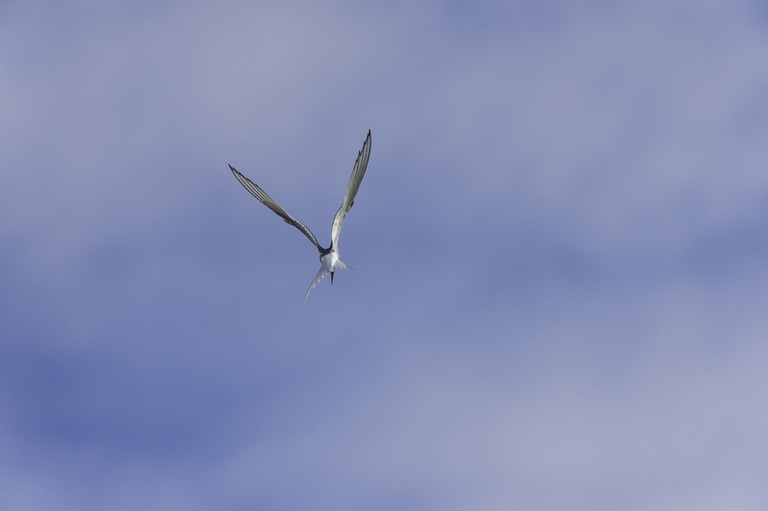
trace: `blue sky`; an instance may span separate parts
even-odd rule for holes
[[[82,2],[7,1],[0,8],[0,283],[0,508],[19,510],[301,509],[330,510],[753,510],[768,506],[768,412],[764,406],[768,385],[768,232],[768,28],[765,7],[750,1],[596,2],[392,2],[379,6],[342,2]],[[357,270],[324,281],[302,300],[319,264],[312,245],[244,191],[226,167],[233,164],[311,228],[325,246],[356,155],[369,128],[374,136],[369,168],[340,240],[342,259]]]

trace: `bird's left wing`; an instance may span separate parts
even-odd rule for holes
[[[319,251],[320,247],[315,236],[307,226],[292,216],[273,199],[258,186],[240,173],[233,167],[229,165],[232,172],[237,179],[253,196],[278,215],[287,223],[297,228],[314,244]]]
[[[336,214],[333,221],[332,230],[332,247],[338,247],[338,240],[342,226],[347,214],[353,205],[354,200],[366,171],[370,155],[371,145],[371,132],[369,131],[363,146],[357,157],[347,188],[343,202]]]

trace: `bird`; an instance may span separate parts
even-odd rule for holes
[[[330,274],[332,285],[335,272],[341,270],[355,270],[340,260],[338,242],[342,226],[348,213],[354,204],[354,201],[368,166],[371,148],[371,133],[370,128],[362,148],[359,152],[350,177],[342,204],[335,214],[332,225],[330,246],[326,249],[320,245],[316,237],[306,225],[291,215],[261,188],[239,172],[230,163],[229,167],[235,177],[248,192],[280,217],[287,223],[295,227],[311,241],[318,251],[321,266],[309,287],[304,298],[305,303],[310,292],[324,277]]]

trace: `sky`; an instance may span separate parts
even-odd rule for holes
[[[0,4],[0,508],[16,510],[481,510],[752,510],[768,508],[768,315],[768,16],[759,1],[522,1],[324,2],[12,0]],[[311,228],[325,247],[354,162],[369,129],[373,138],[369,167],[340,239],[341,259],[356,270],[324,280],[302,301],[319,264],[313,245],[243,190],[226,166],[232,164]]]

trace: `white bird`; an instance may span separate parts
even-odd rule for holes
[[[253,196],[283,219],[287,223],[294,226],[306,236],[315,246],[318,251],[321,267],[314,278],[305,295],[305,303],[309,293],[324,277],[330,273],[333,285],[334,272],[352,268],[343,263],[339,258],[338,241],[342,226],[348,212],[354,204],[354,200],[366,171],[369,159],[371,147],[371,134],[370,129],[363,146],[359,153],[349,180],[343,202],[333,219],[330,247],[326,249],[319,245],[316,237],[306,225],[292,216],[258,186],[229,165],[232,172],[237,179]]]

